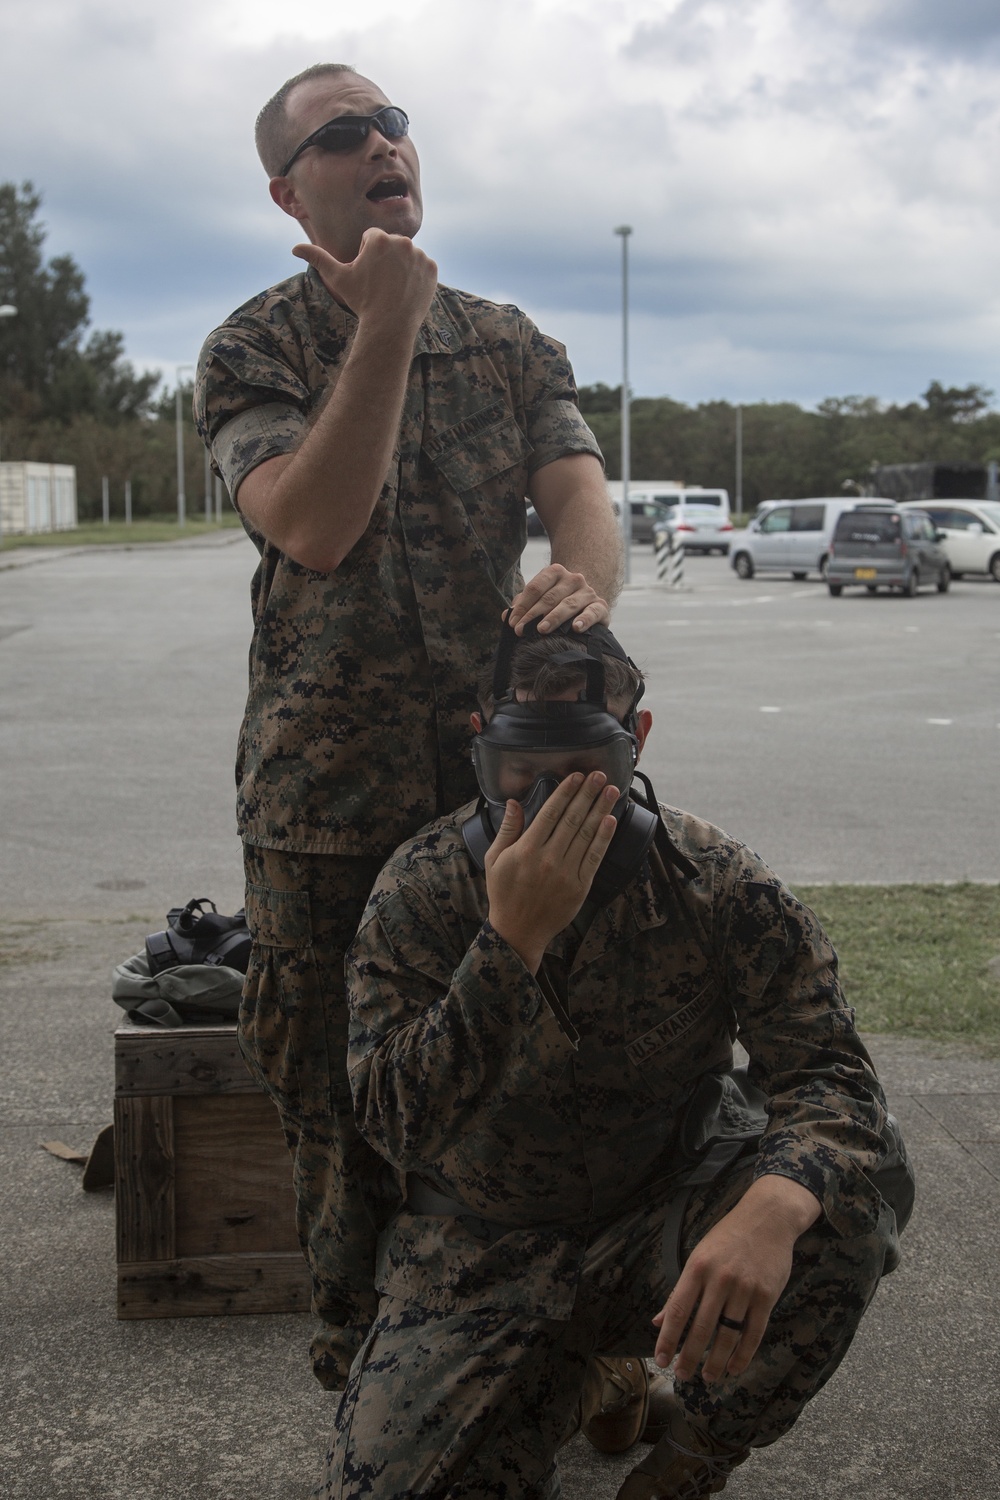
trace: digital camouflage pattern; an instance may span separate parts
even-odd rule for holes
[[[840,991],[835,953],[816,919],[745,846],[691,815],[664,808],[667,834],[700,874],[671,888],[655,854],[649,878],[638,878],[595,918],[576,950],[571,928],[554,938],[541,973],[550,997],[488,923],[485,878],[470,863],[460,834],[473,805],[431,825],[397,851],[378,879],[347,963],[351,1024],[349,1062],[358,1128],[386,1159],[467,1205],[471,1212],[516,1230],[539,1246],[537,1285],[522,1277],[537,1313],[560,1318],[572,1299],[574,1277],[595,1219],[627,1210],[669,1166],[678,1113],[704,1072],[731,1067],[736,1029],[750,1057],[749,1078],[769,1099],[769,1121],[759,1146],[755,1172],[787,1175],[815,1193],[832,1228],[847,1237],[875,1229],[881,1199],[868,1177],[883,1157],[884,1097]],[[411,1228],[403,1221],[397,1232],[407,1242],[384,1255],[393,1294],[410,1286]],[[480,1272],[450,1245],[442,1256],[457,1287]]]
[[[485,879],[468,861],[460,829],[473,804],[427,828],[396,852],[379,877],[348,959],[351,1079],[359,1128],[391,1164],[467,1205],[469,1213],[431,1216],[404,1206],[381,1235],[377,1279],[381,1307],[341,1402],[321,1495],[330,1500],[417,1495],[462,1500],[503,1500],[560,1493],[553,1457],[573,1423],[590,1357],[653,1351],[651,1318],[667,1298],[663,1246],[667,1207],[680,1176],[675,1137],[679,1112],[705,1071],[729,1066],[736,1028],[751,1057],[750,1079],[769,1096],[769,1122],[756,1155],[738,1161],[690,1198],[682,1232],[685,1256],[761,1174],[779,1171],[811,1189],[825,1213],[797,1243],[792,1274],[748,1372],[708,1389],[698,1377],[676,1388],[688,1414],[726,1447],[763,1446],[781,1435],[838,1365],[878,1282],[895,1225],[868,1177],[882,1155],[883,1094],[838,988],[836,956],[816,919],[746,847],[690,815],[662,808],[669,837],[700,873],[671,887],[658,855],[577,941],[569,929],[552,941],[540,985],[488,923]]]
[[[660,1256],[668,1181],[651,1186],[642,1205],[593,1228],[567,1316],[548,1319],[485,1293],[477,1304],[461,1302],[450,1310],[429,1305],[422,1291],[382,1296],[379,1315],[357,1360],[338,1412],[324,1478],[315,1493],[325,1500],[403,1500],[416,1494],[428,1500],[553,1500],[561,1492],[553,1461],[562,1443],[578,1429],[580,1392],[593,1354],[652,1353],[654,1334],[650,1320],[669,1294]],[[878,1283],[885,1247],[883,1227],[843,1239],[823,1218],[797,1242],[790,1279],[748,1372],[709,1388],[698,1378],[675,1387],[687,1413],[727,1448],[761,1447],[779,1438],[840,1363]],[[754,1163],[741,1162],[693,1196],[686,1220],[685,1245],[688,1252],[742,1195],[753,1176]],[[462,1236],[466,1220],[429,1220],[428,1236]]]
[[[293,1157],[300,1239],[308,1257],[320,1326],[312,1350],[317,1376],[327,1386],[340,1387],[377,1303],[372,1283],[375,1236],[393,1196],[391,1173],[355,1131],[346,1076],[346,1006],[342,961],[375,876],[388,852],[420,825],[474,792],[468,714],[476,706],[475,684],[492,655],[502,610],[518,588],[529,474],[566,453],[600,452],[579,411],[564,348],[540,334],[523,313],[441,287],[417,338],[397,448],[368,530],[335,574],[311,572],[247,527],[262,557],[251,588],[254,625],[248,702],[237,755],[238,823],[246,847],[249,925],[254,941],[241,1018],[241,1044],[252,1070],[276,1100]],[[356,329],[356,318],[336,303],[311,269],[253,298],[208,337],[200,358],[195,399],[197,424],[232,495],[253,466],[294,449],[338,378]]]
[[[378,1306],[373,1277],[377,1233],[402,1201],[395,1174],[356,1131],[346,1070],[347,1010],[343,977],[345,952],[381,863],[378,858],[301,855],[245,846],[246,914],[254,940],[242,997],[238,1040],[250,1070],[275,1101],[292,1159],[298,1234],[312,1277],[312,1308],[319,1321],[310,1351],[316,1376],[325,1387],[340,1388]]]
[[[474,794],[468,715],[476,707],[475,686],[494,653],[500,614],[522,583],[518,569],[526,534],[525,501],[530,474],[564,454],[600,452],[578,409],[575,384],[562,346],[542,335],[522,312],[440,286],[417,338],[397,447],[368,528],[342,565],[327,575],[298,565],[247,527],[262,556],[252,589],[254,621],[249,694],[238,754],[238,820],[243,839],[255,845],[313,853],[386,854],[420,825]],[[210,335],[201,353],[196,390],[196,420],[232,495],[248,471],[264,460],[294,450],[339,376],[358,325],[310,269],[253,298]]]

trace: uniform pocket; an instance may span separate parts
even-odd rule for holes
[[[306,1124],[313,1120],[328,1127],[333,1101],[331,1091],[331,1048],[339,1052],[339,1072],[344,1069],[346,1038],[335,1037],[323,977],[313,943],[309,893],[286,891],[248,882],[246,894],[247,919],[254,943],[246,978],[241,1009],[241,1045],[251,1067],[283,1112]]]
[[[655,1099],[676,1103],[694,1078],[720,1064],[731,1062],[732,1047],[722,1008],[715,1003],[717,989],[710,983],[679,1007],[669,1012],[648,1030],[626,1042],[625,1053],[647,1092]]]
[[[424,448],[427,455],[457,493],[465,495],[521,463],[525,463],[532,448],[506,403],[498,400],[440,433],[426,438]]]
[[[734,887],[726,945],[726,965],[734,993],[754,1000],[762,995],[789,948],[789,938],[780,889],[776,884],[752,881],[738,881]]]
[[[400,1300],[445,1313],[495,1309],[554,1319],[568,1319],[574,1306],[579,1267],[584,1251],[586,1234],[550,1228],[510,1229],[489,1243],[478,1237],[463,1217],[418,1215],[404,1207],[380,1237],[375,1278],[377,1290]]]
[[[499,586],[518,565],[526,536],[527,461],[532,448],[506,403],[499,399],[444,431],[425,439],[424,451],[451,489],[459,495],[468,519],[491,564],[494,580]]]
[[[304,891],[286,891],[251,882],[246,885],[246,908],[247,922],[254,944],[265,947],[300,949],[312,947],[313,939],[309,893]]]

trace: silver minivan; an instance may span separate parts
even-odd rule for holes
[[[736,534],[731,546],[731,565],[739,577],[750,580],[756,572],[767,571],[790,572],[793,578],[804,579],[811,571],[825,576],[830,540],[840,514],[857,506],[857,498],[818,497],[805,499],[768,502],[754,517],[743,532]]]
[[[940,544],[941,534],[927,513],[920,509],[902,510],[890,503],[869,502],[859,504],[841,516],[834,533],[826,573],[829,592],[834,597],[841,595],[845,586],[863,587],[872,594],[885,587],[913,597],[921,585],[934,584],[940,594],[948,591],[951,579],[949,562]]]

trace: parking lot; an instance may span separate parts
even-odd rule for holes
[[[654,727],[643,761],[661,799],[698,813],[744,839],[791,882],[1000,879],[995,819],[1000,722],[1000,586],[984,580],[955,582],[947,596],[923,591],[914,598],[851,591],[834,600],[817,577],[800,583],[779,574],[742,581],[721,557],[686,557],[683,589],[674,593],[657,584],[651,548],[633,550],[632,580],[616,610],[615,630],[647,674]],[[530,543],[525,567],[545,556],[543,543]]]
[[[647,699],[656,721],[643,763],[663,800],[690,809],[744,838],[790,882],[1000,879],[994,808],[1000,738],[1000,586],[965,580],[944,596],[923,592],[914,599],[854,592],[832,600],[822,583],[775,577],[741,581],[721,557],[688,557],[681,591],[657,584],[651,549],[635,548],[632,579],[616,610],[616,630],[650,678]],[[9,915],[122,915],[207,893],[231,908],[240,903],[241,869],[233,818],[232,763],[244,692],[250,625],[248,588],[256,553],[240,534],[227,534],[220,543],[72,552],[0,569],[0,805],[5,845],[4,906]],[[547,543],[528,542],[526,572],[546,561]]]
[[[0,1159],[9,1207],[0,1236],[5,1271],[3,1495],[15,1500],[304,1500],[320,1467],[333,1405],[308,1372],[306,1315],[117,1321],[112,1193],[82,1194],[78,1169],[38,1149],[53,1138],[85,1149],[111,1117],[114,1080],[111,966],[139,949],[170,906],[204,893],[230,912],[243,900],[239,848],[233,824],[232,761],[245,684],[253,548],[236,533],[210,543],[0,558],[0,821],[4,841],[0,989],[5,1066],[0,1085]],[[993,807],[1000,714],[996,690],[1000,587],[963,583],[945,597],[830,599],[823,585],[778,579],[740,583],[722,559],[689,558],[682,592],[655,585],[651,552],[637,548],[632,579],[617,610],[617,631],[648,672],[656,725],[645,761],[662,796],[710,817],[751,841],[782,875],[797,880],[1000,878]],[[761,1451],[730,1482],[734,1500],[854,1500],[858,1494],[902,1500],[996,1492],[996,1398],[996,1063],[895,1037],[873,1037],[873,1053],[916,1162],[921,1194],[900,1270],[881,1288],[844,1365],[783,1442]],[[566,1500],[610,1500],[636,1455],[604,1459],[578,1439],[561,1457]],[[530,545],[526,568],[545,561],[545,544]]]

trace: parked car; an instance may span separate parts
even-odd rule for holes
[[[733,531],[728,490],[680,485],[676,482],[636,481],[629,485],[629,495],[633,518],[633,534],[637,540],[651,540],[660,518],[645,508],[651,506],[668,511],[668,524],[679,536],[686,551],[728,554]],[[622,481],[610,481],[609,488],[616,513],[620,515]]]
[[[682,500],[673,507],[672,525],[675,532],[681,539],[686,552],[702,552],[708,554],[716,551],[723,556],[728,555],[734,529],[732,522],[727,491],[689,488],[684,491]]]
[[[657,530],[665,528],[672,524],[673,509],[657,500],[642,496],[634,498],[630,489],[630,501],[632,540],[637,543],[651,543]],[[621,515],[621,500],[613,498],[611,503],[619,519]]]
[[[859,505],[841,514],[834,531],[827,564],[826,577],[830,594],[835,597],[841,595],[845,586],[864,587],[871,594],[883,586],[913,596],[922,584],[934,583],[941,594],[948,590],[951,578],[948,560],[938,540],[940,534],[924,509],[906,509],[890,504],[873,502]]]
[[[948,558],[953,578],[960,578],[965,574],[987,574],[1000,583],[1000,502],[958,499],[945,501],[905,502],[898,507],[903,511],[919,509],[928,514],[941,535],[941,545]]]
[[[527,523],[527,535],[530,537],[537,537],[546,535],[545,529],[540,518],[532,505],[528,502],[526,511]]]
[[[830,540],[840,514],[857,506],[857,500],[839,496],[766,502],[731,546],[731,564],[739,577],[750,580],[759,571],[790,572],[793,578],[804,579],[811,571],[825,576]]]

